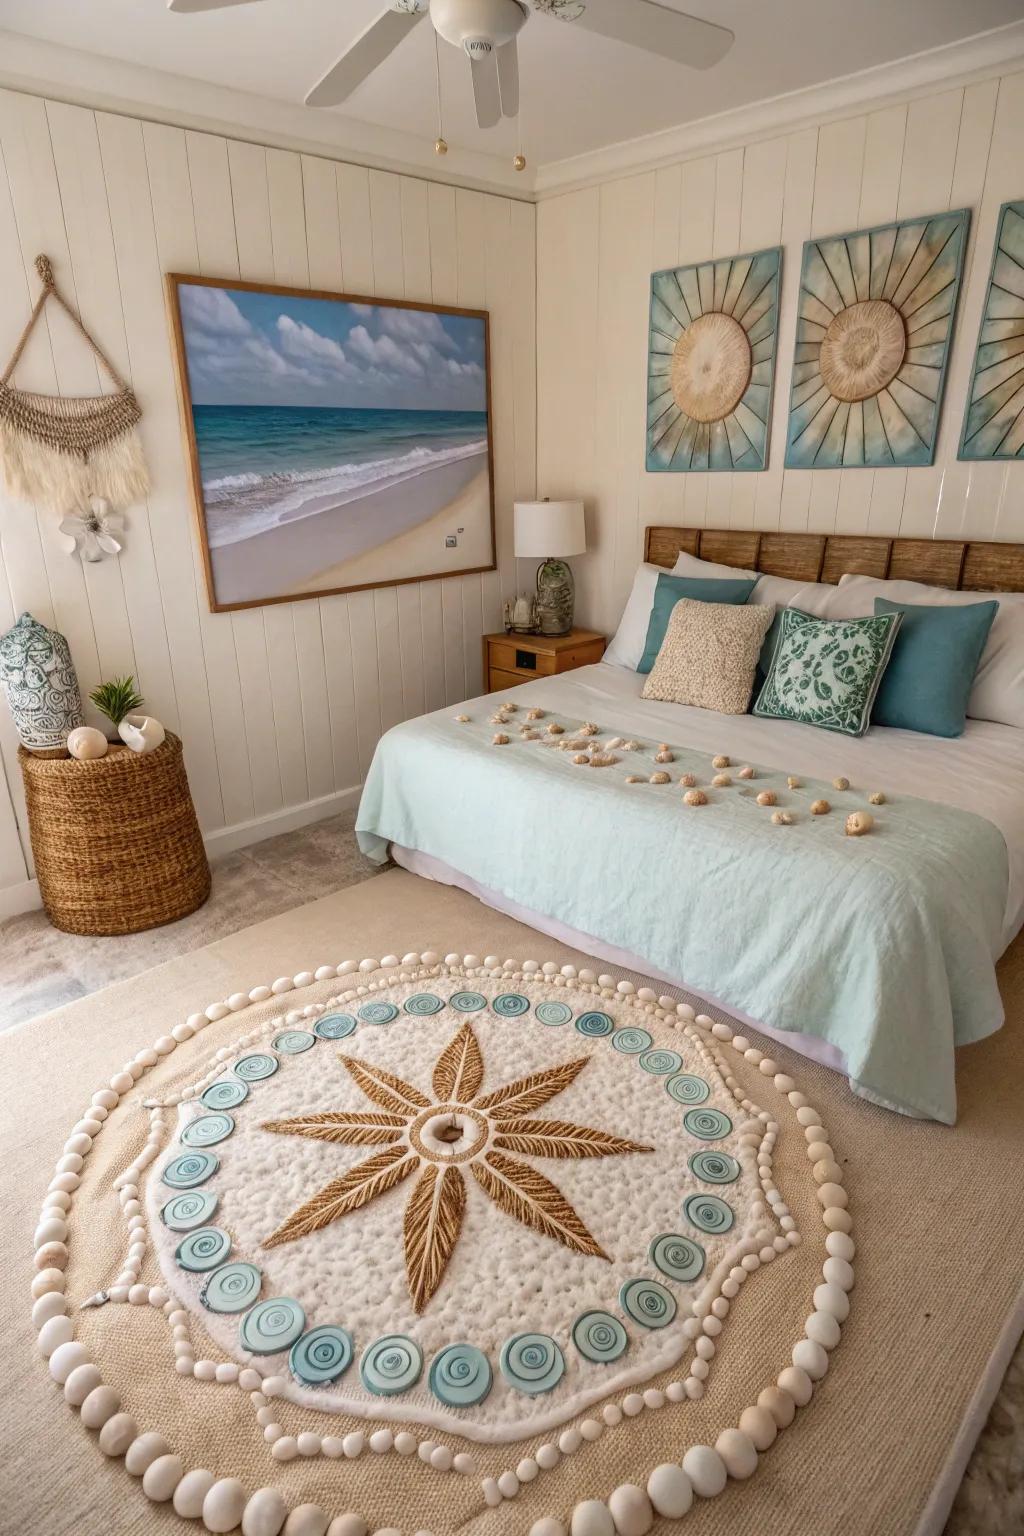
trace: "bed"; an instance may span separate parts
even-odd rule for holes
[[[542,740],[494,745],[493,700],[477,699],[398,726],[381,738],[356,820],[360,844],[372,859],[394,858],[415,873],[461,886],[487,903],[598,956],[684,986],[846,1075],[855,1091],[892,1109],[953,1124],[956,1114],[954,1050],[994,1031],[1004,1021],[994,964],[1024,923],[1024,731],[971,719],[963,736],[949,740],[877,727],[857,739],[790,722],[729,715],[641,699],[641,675],[603,663],[501,694],[521,707],[536,706],[568,732],[591,720],[606,734],[638,739],[644,746],[603,770],[581,768]],[[948,586],[1014,591],[1024,583],[1022,546],[959,544],[667,529],[649,529],[647,557],[669,569],[680,549],[798,579],[837,580],[844,571],[921,576]],[[799,813],[819,794],[843,811],[867,808],[871,791],[886,793],[870,838],[845,839],[842,815],[797,816],[794,827],[776,827],[756,805],[755,794],[766,787]],[[705,785],[714,754],[755,767],[756,779],[717,794],[701,811],[682,807],[677,778],[691,768]],[[674,752],[670,785],[648,783],[661,742]],[[839,774],[851,780],[847,792],[831,787]]]

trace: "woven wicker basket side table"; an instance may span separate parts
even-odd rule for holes
[[[211,884],[210,870],[189,789],[180,740],[169,732],[162,746],[144,756],[115,744],[103,758],[89,760],[40,758],[20,748],[19,753],[27,803],[32,848],[44,906],[53,925],[70,933],[97,935],[127,934],[158,926],[194,912],[208,897]]]

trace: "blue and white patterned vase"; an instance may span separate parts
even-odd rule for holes
[[[58,632],[48,629],[26,612],[0,639],[0,678],[19,737],[26,749],[35,752],[53,752],[65,749],[69,732],[84,723],[79,685],[67,640]]]

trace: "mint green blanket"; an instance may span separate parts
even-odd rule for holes
[[[953,1124],[956,1116],[954,1049],[998,1029],[1004,1017],[994,973],[1006,901],[1008,864],[1004,838],[988,820],[970,812],[899,794],[877,809],[861,793],[810,780],[790,791],[785,772],[764,764],[753,781],[712,790],[710,756],[673,743],[670,785],[650,785],[656,743],[605,768],[576,766],[571,754],[519,739],[522,712],[510,717],[508,746],[493,746],[492,700],[465,706],[473,721],[459,725],[451,709],[398,725],[379,742],[359,808],[357,832],[364,853],[383,862],[389,841],[431,855],[518,904],[644,958],[654,969],[774,1027],[820,1037],[842,1052],[853,1086],[892,1108]],[[711,803],[695,809],[683,805],[679,776],[695,772]],[[844,835],[845,815],[861,808],[876,817],[874,830],[859,839]],[[777,826],[755,796],[768,788],[794,817],[792,826]],[[809,804],[820,796],[834,803],[829,815],[810,816]],[[580,721],[555,711],[539,726],[561,719],[571,731]],[[644,783],[627,784],[629,773],[642,774]]]

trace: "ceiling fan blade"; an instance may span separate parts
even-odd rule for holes
[[[167,0],[167,7],[170,11],[181,14],[191,14],[227,8],[243,4],[256,3],[256,0]]]
[[[734,34],[728,29],[671,9],[652,0],[533,0],[535,9],[564,21],[574,21],[582,28],[693,68],[703,69],[711,67],[722,59],[734,42]]]
[[[502,116],[502,111],[498,72],[494,54],[489,52],[470,59],[477,119],[480,129],[495,127]]]
[[[517,42],[515,37],[497,49],[497,66],[498,82],[502,115],[511,118],[517,117],[519,109],[519,75]]]
[[[306,104],[317,108],[337,105],[346,100],[354,91],[399,45],[426,14],[426,4],[388,9],[359,36],[304,97]]]

